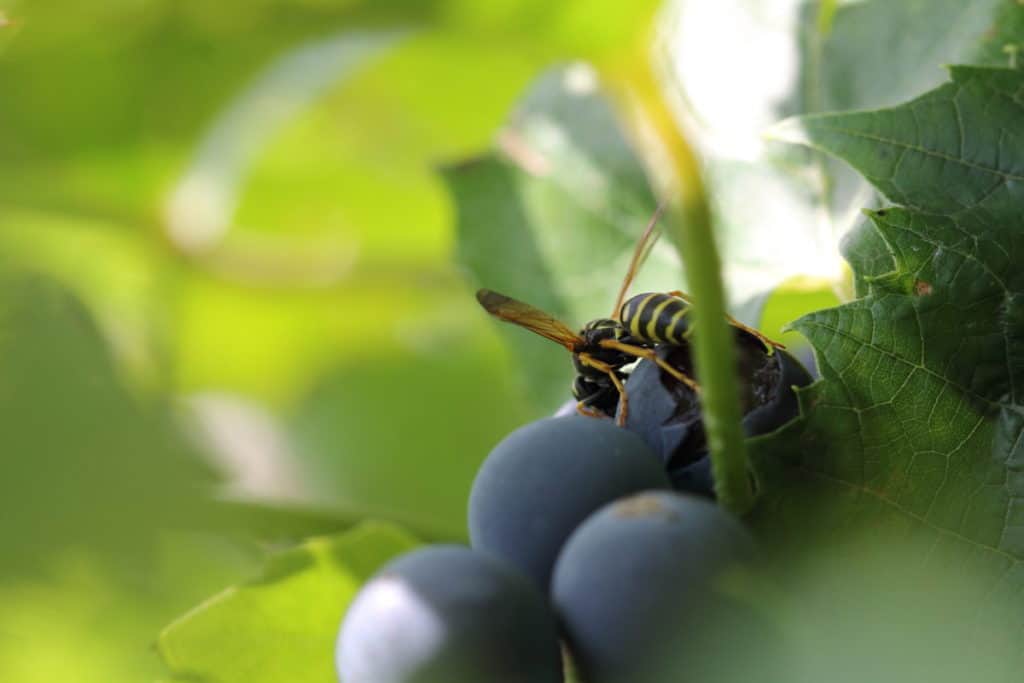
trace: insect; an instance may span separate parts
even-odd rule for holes
[[[654,347],[659,344],[686,347],[692,330],[688,315],[692,300],[681,292],[639,294],[622,303],[640,266],[658,238],[657,223],[664,208],[663,204],[658,207],[637,244],[610,317],[590,321],[578,332],[549,314],[525,303],[488,289],[478,289],[477,299],[486,311],[497,318],[518,325],[561,345],[571,352],[577,376],[572,386],[579,413],[600,417],[619,401],[618,423],[624,425],[628,412],[628,399],[624,386],[624,368],[638,359],[647,359],[696,393],[701,389],[693,379],[657,355]],[[764,342],[767,349],[779,345],[730,317],[730,324],[753,334]]]
[[[685,293],[677,290],[666,293],[646,293],[635,295],[621,305],[618,318],[623,326],[631,337],[649,344],[667,344],[679,346],[685,346],[694,330],[689,317],[692,301]],[[731,316],[726,316],[730,325],[754,336],[763,343],[768,354],[775,348],[785,348],[783,345],[768,338],[760,332],[742,323]]]

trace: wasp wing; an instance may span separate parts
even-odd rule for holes
[[[477,300],[488,313],[502,320],[518,325],[574,351],[585,342],[583,338],[564,323],[547,313],[525,303],[487,289],[477,290]]]

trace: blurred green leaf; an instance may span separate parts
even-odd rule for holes
[[[41,683],[72,680],[78,683],[109,683],[113,681],[156,681],[166,670],[153,648],[155,633],[171,619],[219,588],[254,572],[259,554],[215,538],[191,534],[161,534],[152,539],[155,550],[143,566],[111,568],[110,557],[100,557],[84,546],[53,553],[43,567],[33,575],[0,581],[0,599],[5,607],[0,613],[0,676],[5,680]]]
[[[0,299],[0,429],[5,436],[0,491],[6,513],[0,519],[0,530],[7,544],[0,570],[33,570],[45,557],[71,545],[90,545],[116,556],[147,551],[157,530],[192,525],[202,518],[204,497],[214,481],[192,444],[180,433],[166,404],[146,404],[125,387],[107,347],[93,321],[77,299],[46,278],[6,274]]]
[[[862,517],[807,545],[807,537],[782,539],[777,575],[783,578],[785,591],[776,590],[771,598],[763,592],[757,599],[770,615],[781,637],[758,643],[737,659],[756,662],[780,662],[786,666],[770,681],[805,683],[827,680],[837,683],[905,683],[909,681],[1008,683],[1019,679],[1019,606],[1011,602],[980,620],[977,611],[1001,576],[992,567],[924,535],[915,538],[872,525],[874,518]],[[818,500],[824,513],[835,509],[827,500]],[[928,557],[926,570],[921,571],[922,557]]]
[[[899,107],[871,112],[807,116],[790,122],[786,130],[848,161],[890,198],[906,206],[874,210],[868,215],[891,256],[889,273],[872,275],[866,297],[840,307],[810,314],[793,325],[815,345],[823,381],[800,394],[806,420],[761,443],[767,498],[761,509],[762,523],[786,537],[842,534],[869,527],[882,537],[925,543],[918,570],[927,572],[931,561],[952,557],[967,563],[989,582],[975,607],[979,622],[1019,612],[1024,573],[1024,536],[1021,532],[1022,461],[1024,349],[1024,284],[1019,267],[1024,251],[1018,220],[1024,210],[1020,140],[1024,140],[1024,71],[954,66],[951,82]],[[1001,656],[1020,653],[1019,624]]]
[[[657,205],[642,167],[623,135],[609,104],[602,98],[594,72],[582,64],[549,72],[532,86],[498,137],[497,148],[486,156],[444,169],[444,175],[457,207],[458,257],[475,284],[532,304],[566,321],[571,326],[580,326],[592,319],[609,316],[635,244]],[[565,350],[522,329],[501,329],[530,388],[536,414],[548,413],[570,397],[572,366]],[[680,284],[679,265],[669,245],[654,250],[638,276],[633,291],[677,289]]]
[[[161,272],[167,267],[166,256],[144,231],[127,229],[120,223],[44,211],[6,209],[0,215],[0,252],[7,261],[29,271],[47,275],[70,290],[87,306],[110,345],[130,384],[151,386],[157,382],[161,364],[160,349],[154,338],[160,314],[153,310],[155,301],[162,301]]]
[[[449,339],[447,348],[396,356],[381,355],[369,363],[344,363],[324,377],[297,406],[289,423],[296,454],[311,473],[314,500],[362,512],[366,516],[397,520],[423,536],[456,539],[466,538],[466,511],[471,483],[481,462],[499,439],[528,418],[522,402],[494,357],[456,339]]]
[[[994,66],[1022,66],[1021,53],[1024,48],[1024,6],[1016,0],[1001,0],[995,17],[985,34],[982,43],[977,49],[970,61],[981,65]]]
[[[939,86],[944,80],[943,65],[962,62],[976,50],[986,32],[996,25],[997,10],[1005,0],[982,0],[966,3],[955,0],[913,0],[901,2],[868,0],[863,2],[840,3],[827,27],[816,24],[819,3],[806,3],[802,18],[802,54],[801,113],[870,109],[896,105],[911,95]]]
[[[801,352],[809,346],[803,337],[789,328],[791,322],[809,313],[837,306],[841,303],[831,282],[814,278],[796,277],[783,282],[766,296],[757,326],[768,336],[785,344],[792,353]]]
[[[271,557],[259,579],[228,588],[168,626],[161,634],[158,645],[161,656],[175,675],[209,683],[278,683],[285,680],[297,683],[333,683],[336,679],[331,655],[344,612],[361,584],[387,560],[414,547],[417,542],[397,528],[377,523],[366,523],[344,534],[312,540]]]
[[[4,130],[17,132],[0,138],[0,155],[6,160],[0,169],[0,199],[14,204],[59,207],[81,213],[148,219],[170,175],[185,159],[199,132],[261,66],[286,49],[346,29],[426,25],[436,21],[438,2],[392,2],[294,3],[263,1],[244,6],[212,5],[201,0],[154,0],[106,3],[96,12],[84,12],[81,4],[67,0],[44,0],[20,4],[9,13],[18,26],[0,61],[0,77],[15,97],[6,98],[0,112]],[[119,30],[98,32],[96,26],[116,26]]]

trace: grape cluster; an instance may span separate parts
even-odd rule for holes
[[[471,548],[432,545],[397,558],[368,580],[347,613],[338,639],[337,667],[341,683],[543,683],[565,681],[564,662],[570,662],[581,683],[650,683],[713,680],[720,653],[734,651],[751,632],[763,642],[756,615],[727,593],[728,578],[751,568],[756,554],[752,540],[738,521],[713,501],[710,467],[696,400],[690,391],[644,360],[634,369],[626,385],[631,407],[624,429],[612,418],[569,415],[536,421],[513,432],[493,449],[473,481],[468,514]],[[744,353],[741,345],[741,371],[746,378],[744,427],[750,435],[776,428],[797,414],[792,387],[811,381],[805,370],[787,353]],[[670,346],[657,351],[678,367],[690,362]],[[708,642],[710,635],[729,633],[727,646]]]

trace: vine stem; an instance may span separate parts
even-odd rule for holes
[[[670,171],[671,196],[677,198],[672,207],[678,220],[668,222],[668,229],[681,256],[694,304],[692,313],[695,330],[692,341],[697,379],[701,386],[700,399],[715,483],[715,492],[720,503],[735,514],[743,515],[753,507],[754,498],[742,427],[733,332],[726,321],[725,293],[722,281],[720,260],[713,233],[713,218],[698,161],[665,98],[647,51],[643,49],[630,59],[604,71],[605,75],[620,103],[627,112],[635,140],[653,143],[652,154],[664,156]]]

